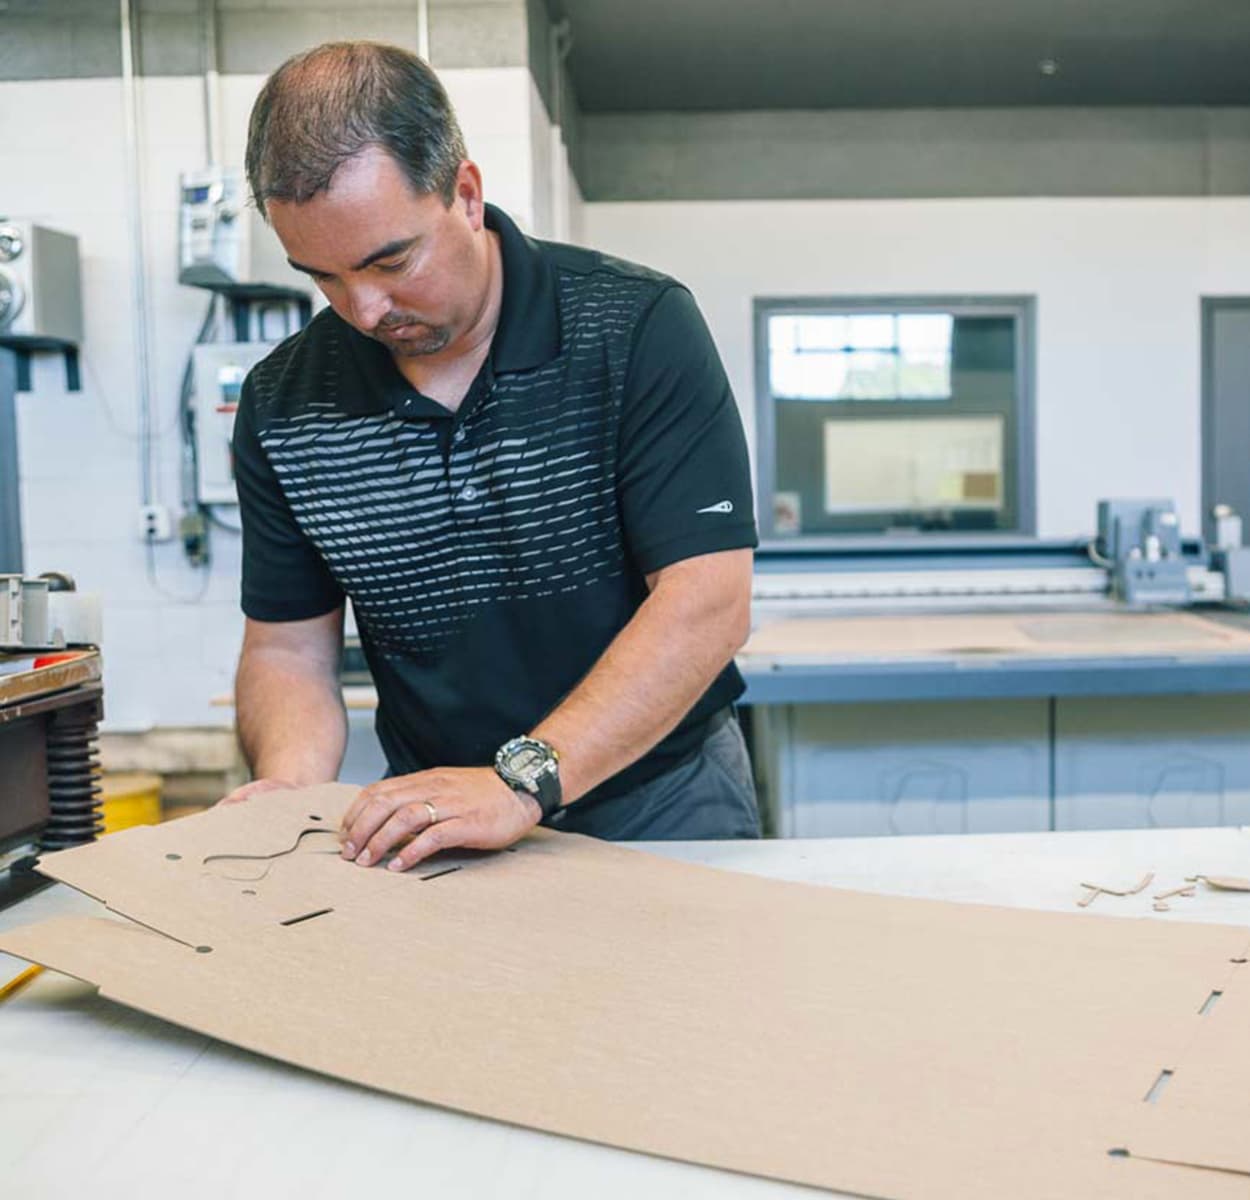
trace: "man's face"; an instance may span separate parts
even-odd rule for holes
[[[416,194],[394,159],[379,149],[368,149],[345,162],[333,176],[330,188],[304,203],[269,201],[265,209],[293,267],[310,275],[337,314],[358,330],[382,343],[396,356],[436,355],[474,325],[482,310],[488,282],[488,257],[482,230],[483,212],[480,175],[473,163],[462,163],[452,206],[446,206],[439,194]]]

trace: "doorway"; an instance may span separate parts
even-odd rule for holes
[[[1202,476],[1203,532],[1208,541],[1214,538],[1213,506],[1220,504],[1228,505],[1241,516],[1250,532],[1250,297],[1215,297],[1202,299]]]

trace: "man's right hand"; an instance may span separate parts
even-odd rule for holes
[[[234,686],[240,746],[254,780],[232,791],[222,803],[233,804],[263,792],[331,781],[337,777],[347,741],[347,721],[338,677],[344,615],[342,605],[330,613],[309,620],[268,623],[247,618],[244,624],[244,642]]]
[[[254,796],[262,793],[283,790],[291,790],[297,788],[298,784],[286,780],[271,778],[261,778],[249,782],[237,787],[219,801],[217,806],[239,803],[250,799]]]

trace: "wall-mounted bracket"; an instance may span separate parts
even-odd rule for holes
[[[78,346],[74,344],[56,339],[12,336],[0,336],[0,347],[14,350],[16,365],[16,393],[28,393],[33,391],[32,372],[32,360],[35,353],[61,353],[64,359],[66,378],[66,391],[81,392],[81,381]]]

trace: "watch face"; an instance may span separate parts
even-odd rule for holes
[[[553,764],[552,755],[543,745],[529,741],[524,741],[501,754],[499,765],[504,772],[526,790],[532,791],[537,788],[538,781],[551,771]]]
[[[545,755],[535,747],[525,746],[517,750],[510,756],[508,766],[519,774],[531,774],[545,762]]]

